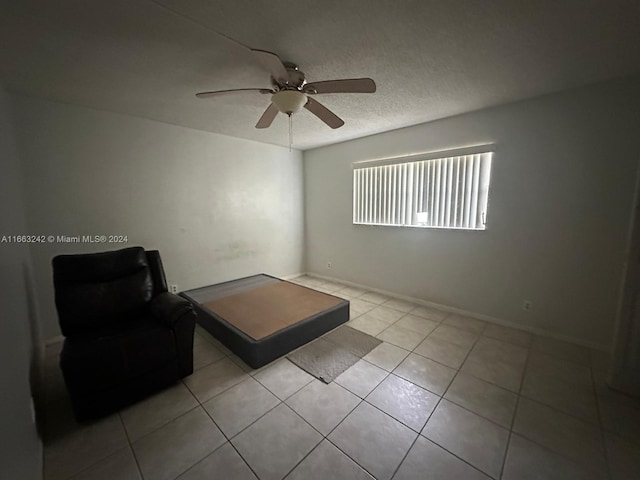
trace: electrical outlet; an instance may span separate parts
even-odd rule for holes
[[[331,269],[332,267],[332,263],[330,262],[327,263],[327,268]]]
[[[174,293],[178,293],[178,285],[176,284],[171,284],[170,287],[170,292],[176,294]]]
[[[527,300],[523,300],[522,307],[523,311],[529,312],[530,311],[533,309],[533,304],[531,301]]]

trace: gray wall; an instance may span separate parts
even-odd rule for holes
[[[476,112],[305,152],[306,263],[308,271],[464,310],[601,347],[610,346],[624,256],[638,154],[637,140],[640,105],[637,93],[640,82],[636,77]],[[487,143],[496,143],[490,192],[487,230],[479,232],[352,225],[352,162]],[[532,312],[524,312],[521,305],[524,299],[534,302]]]
[[[301,272],[303,259],[303,181],[301,152],[142,119],[15,95],[13,99],[19,150],[24,164],[29,232],[47,235],[128,235],[128,242],[123,244],[74,244],[54,243],[39,245],[32,250],[45,338],[59,335],[53,300],[50,260],[57,254],[108,250],[137,245],[160,250],[169,282],[184,290],[262,272],[283,276]]]
[[[30,257],[27,245],[2,242],[0,246],[0,295],[2,310],[0,325],[0,403],[2,410],[0,417],[0,478],[32,480],[42,478],[42,446],[32,419],[31,406],[32,389],[30,380],[37,376],[40,343],[36,311],[33,304],[33,288],[30,276]],[[21,171],[15,148],[12,125],[6,93],[0,87],[0,236],[21,235],[26,233]]]

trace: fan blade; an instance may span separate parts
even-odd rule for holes
[[[268,51],[252,49],[251,52],[260,64],[271,73],[272,77],[280,84],[285,84],[289,81],[289,76],[285,66],[277,54]]]
[[[360,78],[356,79],[347,79],[315,82],[304,86],[313,88],[317,94],[332,93],[374,93],[376,90],[376,84],[371,78]],[[306,93],[314,93],[312,90]]]
[[[271,94],[275,93],[273,90],[260,88],[245,88],[241,89],[235,89],[215,91],[197,93],[195,97],[202,98],[207,98],[219,95],[234,93],[252,91],[256,91],[263,94]]]
[[[307,102],[304,107],[333,129],[339,128],[344,125],[344,121],[337,116],[323,105],[320,103],[310,98],[309,98]]]
[[[267,108],[255,126],[255,128],[261,129],[268,128],[272,123],[274,119],[279,112],[277,108],[272,102]]]

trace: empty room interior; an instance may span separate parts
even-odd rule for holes
[[[540,2],[297,1],[116,0],[105,2],[23,0],[2,2],[0,21],[0,248],[2,267],[0,477],[15,480],[375,479],[636,480],[640,478],[640,268],[639,166],[640,98],[640,4],[622,0]]]

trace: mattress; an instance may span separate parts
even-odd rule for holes
[[[187,291],[180,294],[194,305],[200,325],[251,367],[258,368],[316,338],[349,320],[349,301],[264,274],[253,276]]]

